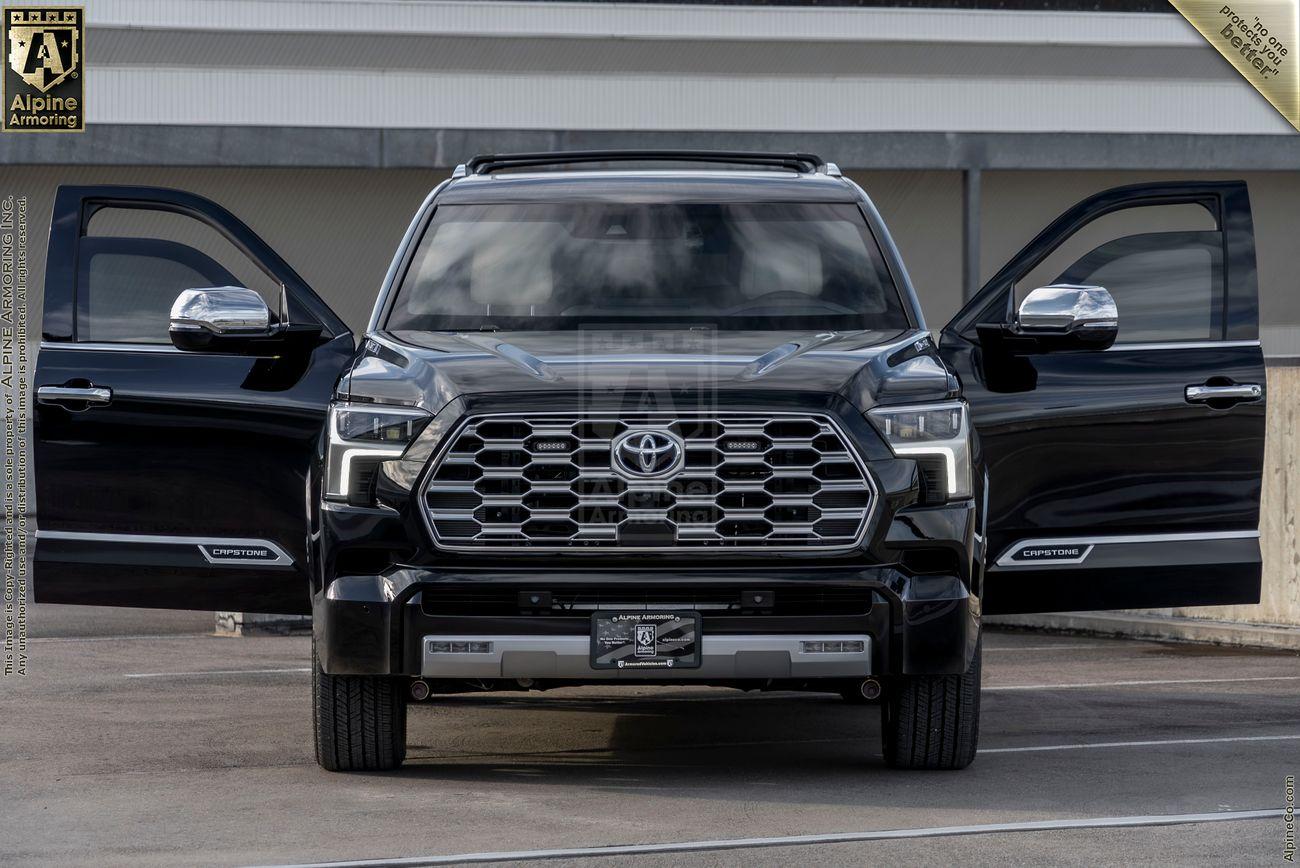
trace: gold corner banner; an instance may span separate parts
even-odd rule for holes
[[[1171,0],[1172,4],[1293,126],[1300,131],[1300,21],[1300,0]]]

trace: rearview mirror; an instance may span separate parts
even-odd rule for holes
[[[1057,349],[1103,349],[1112,345],[1118,334],[1118,311],[1114,300],[1106,289],[1097,286],[1053,285],[1032,290],[1021,303],[1014,318],[1013,331],[1019,337],[1035,339],[1042,351]]]

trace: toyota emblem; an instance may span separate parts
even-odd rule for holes
[[[652,431],[641,430],[628,432],[614,441],[612,454],[613,466],[631,478],[656,478],[665,476],[679,470],[684,460],[684,447],[681,440],[668,432],[656,430]]]

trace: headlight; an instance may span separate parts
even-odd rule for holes
[[[433,417],[426,411],[414,408],[352,404],[334,404],[329,409],[325,491],[326,499],[362,505],[370,503],[374,474],[381,462],[399,457]]]
[[[884,438],[896,456],[916,457],[928,481],[940,490],[939,500],[969,497],[972,490],[967,406],[963,402],[955,401],[941,404],[901,407],[880,407],[868,411],[868,418]],[[930,480],[930,476],[942,469],[942,479]],[[932,456],[935,460],[928,468],[923,456]]]

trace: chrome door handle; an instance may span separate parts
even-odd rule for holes
[[[1197,386],[1188,386],[1185,390],[1185,397],[1188,402],[1207,402],[1217,400],[1228,400],[1245,401],[1259,399],[1263,394],[1263,387],[1258,384],[1235,384],[1216,386],[1207,385]]]
[[[101,405],[110,403],[112,396],[111,388],[92,386],[88,387],[42,386],[36,390],[37,401],[41,403],[56,404],[77,402],[81,403]]]

